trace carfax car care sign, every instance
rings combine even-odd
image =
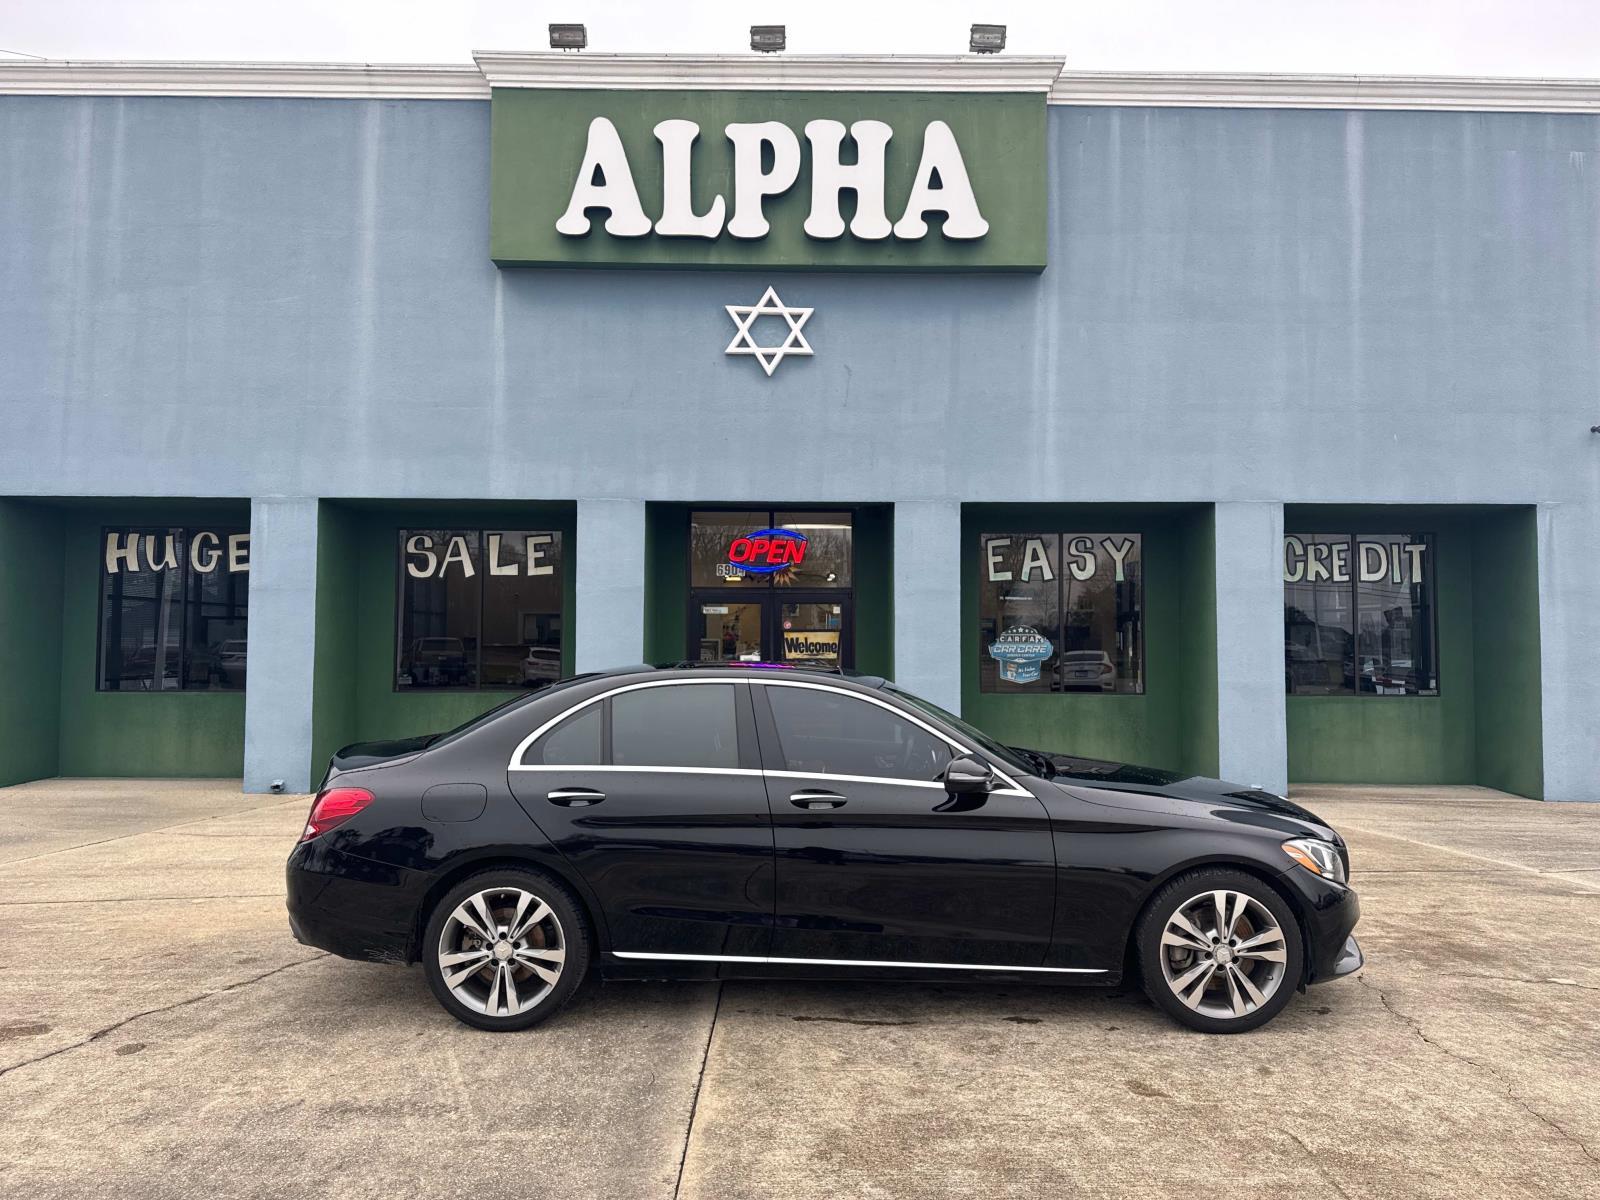
[[[841,270],[1041,270],[1045,265],[1045,99],[1041,93],[906,93],[675,91],[495,88],[491,116],[491,256],[499,265],[789,267]]]

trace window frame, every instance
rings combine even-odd
[[[193,536],[199,533],[210,533],[219,536],[221,557],[217,569],[224,571],[229,537],[236,534],[251,535],[250,524],[188,524],[181,522],[168,523],[101,525],[99,530],[94,691],[99,694],[168,695],[175,693],[244,695],[245,689],[189,686],[186,681],[191,637],[190,613],[192,577],[190,554]],[[138,537],[153,536],[163,537],[174,533],[178,535],[180,562],[175,569],[179,575],[179,687],[137,689],[107,687],[105,677],[107,597],[105,555],[107,536],[114,533]],[[246,596],[243,606],[246,629],[246,671],[249,667],[249,570],[237,572],[246,576]]]
[[[1426,529],[1406,531],[1404,537],[1424,540],[1429,552],[1423,583],[1428,616],[1429,642],[1433,660],[1431,673],[1437,685],[1429,691],[1403,692],[1363,692],[1359,685],[1359,666],[1355,667],[1358,680],[1352,690],[1327,693],[1293,691],[1286,682],[1286,699],[1350,702],[1367,699],[1384,700],[1440,700],[1444,695],[1443,655],[1439,637],[1436,561],[1439,543],[1438,533]],[[1376,537],[1379,530],[1298,528],[1283,532],[1279,563],[1279,573],[1286,600],[1291,581],[1283,578],[1283,555],[1289,538],[1343,538],[1350,549],[1351,577],[1347,584],[1339,585],[1348,588],[1352,626],[1351,640],[1353,661],[1359,665],[1362,610],[1357,548],[1362,539]],[[1285,621],[1284,644],[1287,654],[1288,639]],[[1397,532],[1391,526],[1387,532]]]
[[[1145,554],[1147,532],[1143,527],[1100,530],[1000,530],[980,529],[976,535],[977,577],[975,616],[977,627],[977,684],[980,696],[1143,697],[1150,694],[1147,652]],[[1066,548],[1069,538],[1091,538],[1098,544],[1105,540],[1120,537],[1137,539],[1138,560],[1137,597],[1137,687],[1129,691],[1071,688],[1060,685],[1059,670],[1068,652],[1065,645],[1068,621]],[[1028,692],[1019,688],[985,688],[983,678],[987,648],[983,643],[985,614],[983,606],[987,567],[986,540],[994,538],[1026,539],[1033,538],[1054,538],[1056,542],[1056,622],[1052,636],[1055,647],[1048,688]],[[997,615],[997,634],[1001,632]]]
[[[474,654],[475,677],[481,681],[483,673],[484,628],[487,603],[487,538],[490,533],[518,532],[528,534],[550,534],[560,552],[560,564],[555,576],[560,597],[561,636],[558,651],[561,663],[565,664],[568,640],[566,531],[555,527],[513,529],[507,525],[411,525],[395,525],[395,592],[390,677],[391,693],[417,695],[499,693],[508,695],[533,694],[543,689],[538,686],[478,683],[471,686],[401,686],[400,681],[405,616],[406,560],[405,535],[427,532],[455,535],[476,534],[482,563],[475,563],[475,578],[478,584],[477,625]]]
[[[508,762],[507,771],[605,771],[760,775],[759,758],[748,698],[739,695],[741,685],[748,687],[749,681],[742,678],[695,678],[686,679],[649,680],[613,688],[582,700],[543,722],[519,741]],[[734,688],[736,733],[738,741],[739,767],[695,767],[618,764],[613,763],[611,700],[618,695],[643,689],[672,686],[720,686]],[[585,766],[550,765],[525,761],[528,755],[548,733],[597,704],[601,706],[601,763]]]
[[[990,795],[1019,795],[1032,797],[1032,793],[1021,787],[1007,766],[996,763],[992,757],[978,749],[969,748],[958,739],[942,731],[918,715],[878,697],[862,692],[821,683],[798,680],[761,679],[753,681],[753,689],[772,687],[790,687],[830,692],[877,705],[907,720],[947,743],[955,752],[955,757],[971,757],[988,764],[1002,783]],[[782,778],[832,778],[850,781],[943,788],[941,783],[890,777],[862,777],[800,772],[769,768],[766,775]],[[776,720],[769,705],[765,705],[765,714],[776,734]]]
[[[761,693],[760,717],[756,717],[758,689],[769,687],[798,687],[831,692],[882,707],[947,743],[958,757],[972,757],[987,764],[995,772],[998,785],[990,794],[1036,798],[1018,783],[1011,768],[979,749],[970,748],[916,714],[874,695],[825,683],[796,680],[760,679],[738,676],[728,679],[702,678],[649,680],[622,685],[590,696],[540,723],[517,743],[508,760],[507,772],[590,771],[616,771],[742,775],[787,778],[835,779],[888,785],[944,788],[942,783],[889,777],[855,777],[791,771],[764,766],[765,745],[749,747],[760,752],[747,757],[746,733],[753,734],[763,719],[777,725]],[[590,767],[570,767],[524,762],[528,752],[548,731],[593,704],[607,702],[617,694],[648,688],[702,685],[707,684],[742,685],[748,689],[748,706],[739,708],[740,768],[621,766],[606,763]],[[610,758],[609,716],[603,727],[603,757]],[[764,736],[751,739],[764,743]]]

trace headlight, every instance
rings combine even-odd
[[[1298,864],[1314,873],[1342,884],[1346,883],[1346,875],[1343,861],[1336,847],[1329,843],[1313,838],[1300,838],[1284,842],[1281,849]]]

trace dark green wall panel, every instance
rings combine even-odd
[[[1435,533],[1440,696],[1288,696],[1289,779],[1307,782],[1424,784],[1483,784],[1537,797],[1542,791],[1536,541],[1532,508],[1290,506],[1286,511],[1286,532]]]
[[[1197,773],[1215,772],[1217,762],[1214,569],[1214,526],[1199,506],[967,505],[963,511],[961,570],[963,716],[1006,743]],[[1053,532],[1140,533],[1143,537],[1145,662],[1145,692],[1141,695],[1057,694],[1013,695],[980,693],[978,675],[978,580],[981,535],[986,532],[1045,533]]]
[[[676,662],[686,657],[688,576],[688,532],[691,506],[672,503],[649,503],[646,514],[644,658],[649,663]]]
[[[874,505],[855,509],[853,537],[854,632],[855,669],[861,673],[893,678],[895,667],[894,651],[893,556],[893,507],[888,505]]]
[[[468,528],[485,527],[549,529],[562,533],[564,604],[562,672],[571,674],[576,548],[574,506],[570,503],[526,503],[323,501],[318,530],[328,537],[319,547],[318,666],[314,684],[312,774],[319,779],[333,750],[352,741],[403,737],[449,729],[509,699],[516,691],[395,690],[394,684],[397,610],[398,529],[410,527]]]
[[[1477,524],[1473,550],[1474,572],[1473,604],[1476,681],[1477,783],[1536,798],[1544,796],[1541,707],[1541,650],[1539,616],[1536,510],[1530,506],[1484,516]]]
[[[0,786],[58,775],[61,662],[63,558],[59,515],[36,504],[0,499]]]
[[[1183,769],[1214,778],[1219,772],[1219,711],[1217,663],[1216,542],[1215,508],[1206,504],[1177,520],[1183,568],[1180,587],[1181,621],[1177,647],[1181,685],[1182,718],[1179,723],[1179,760]]]
[[[101,692],[96,690],[102,527],[129,524],[225,524],[249,526],[249,509],[245,502],[128,500],[76,503],[62,511],[63,546],[59,772],[63,776],[114,777],[239,777],[243,769],[245,695],[243,691]]]

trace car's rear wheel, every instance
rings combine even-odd
[[[1257,1028],[1273,1018],[1290,1000],[1302,977],[1303,955],[1300,925],[1283,897],[1257,877],[1232,869],[1212,868],[1192,872],[1167,883],[1153,899],[1140,922],[1136,940],[1144,987],[1151,1000],[1183,1025],[1208,1033],[1235,1033]]]
[[[449,891],[434,908],[424,934],[422,959],[429,985],[443,1007],[462,1022],[483,1030],[509,1031],[527,1028],[555,1014],[571,997],[587,972],[591,950],[589,930],[575,901],[561,884],[539,872],[507,869],[490,871],[468,878]]]

